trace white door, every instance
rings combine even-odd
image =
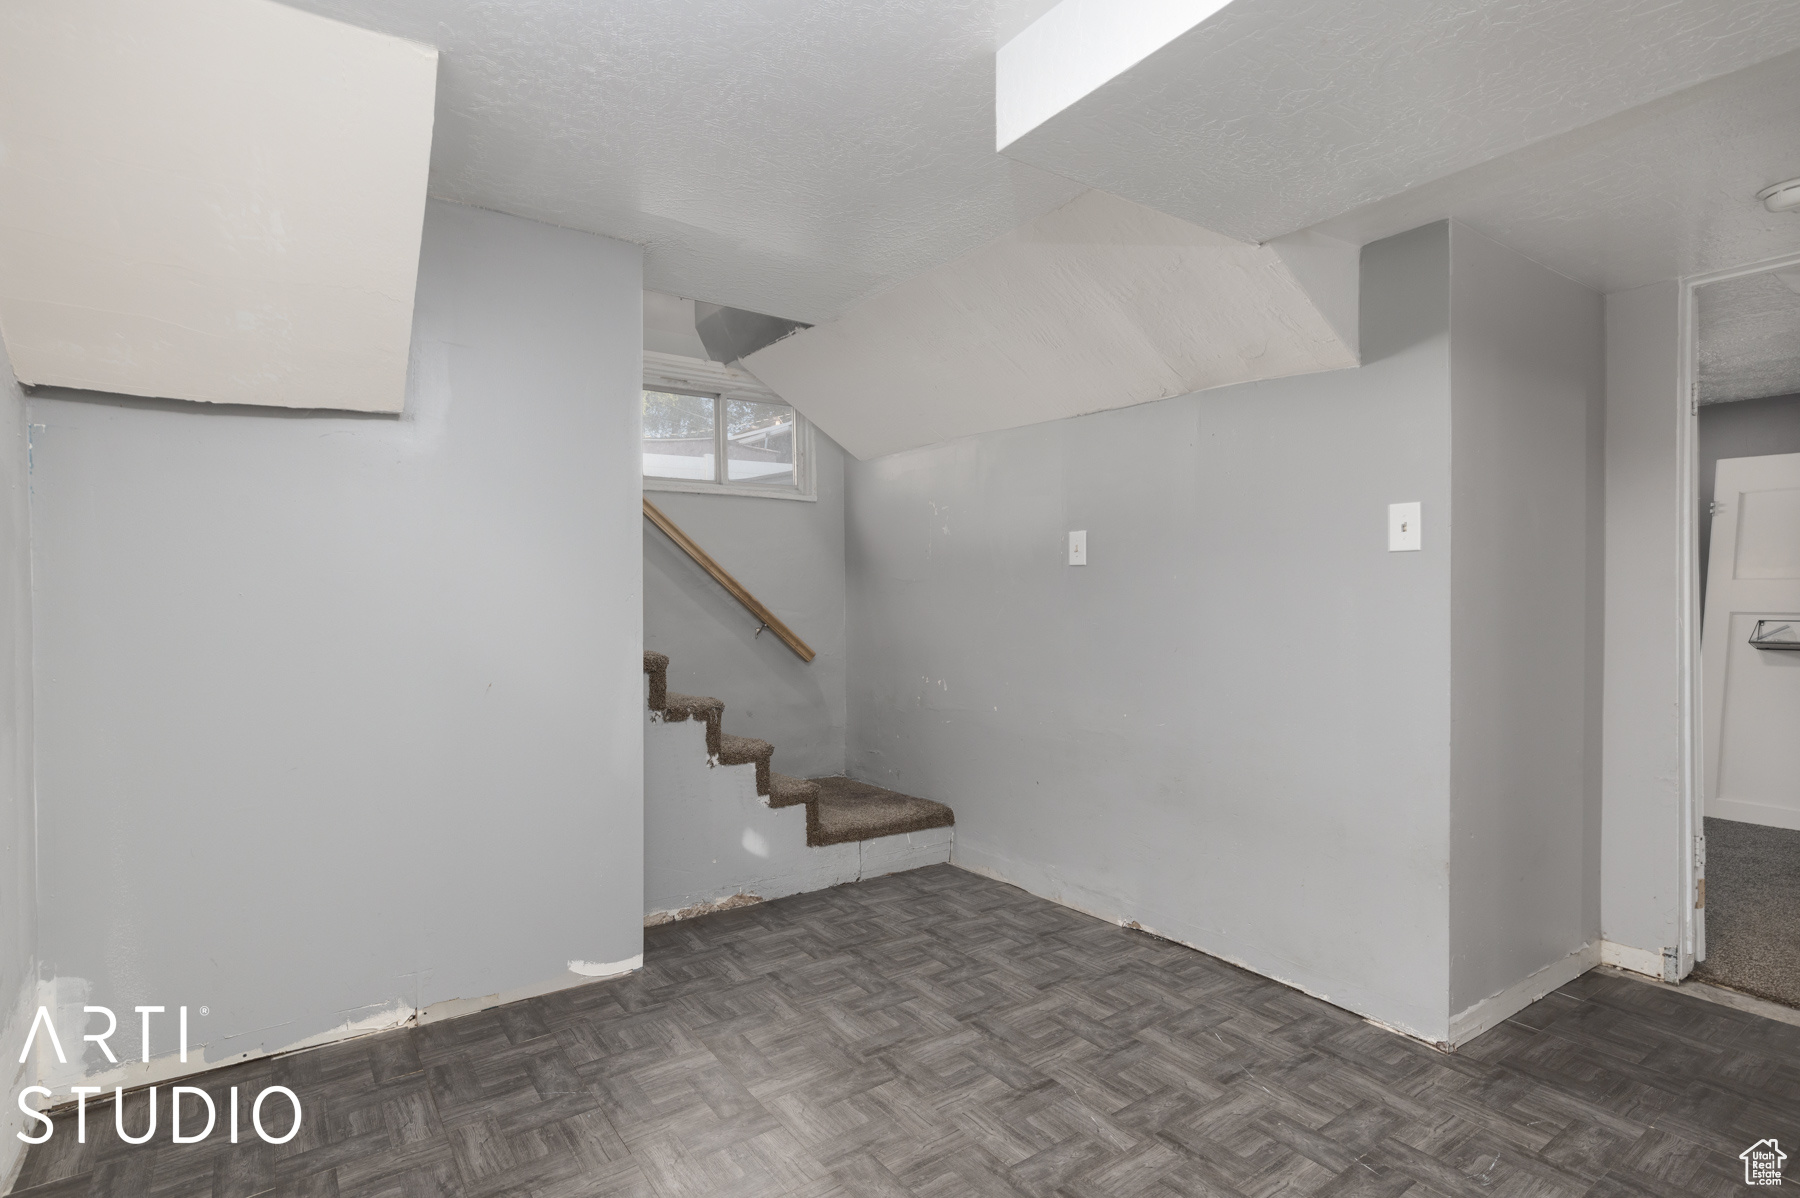
[[[1719,460],[1703,622],[1702,671],[1706,816],[1800,830],[1800,649],[1759,648],[1752,642],[1761,620],[1763,637],[1779,642],[1800,633],[1800,453]]]

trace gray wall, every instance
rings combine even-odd
[[[1714,495],[1718,459],[1800,452],[1800,395],[1788,395],[1702,405],[1698,410],[1698,507],[1700,594],[1704,599],[1711,538],[1710,506]]]
[[[815,660],[806,664],[769,631],[757,635],[759,622],[647,520],[643,532],[645,647],[670,655],[669,689],[717,697],[726,703],[724,726],[728,732],[765,739],[775,746],[773,769],[800,777],[842,773],[845,764],[846,690],[844,502],[844,453],[831,439],[815,430],[818,494],[816,502],[646,490],[644,494],[815,650]]]
[[[33,397],[43,957],[65,1002],[77,990],[118,1011],[140,1003],[211,1007],[192,1029],[208,1056],[286,1045],[351,1021],[455,997],[475,997],[569,979],[568,962],[622,962],[641,952],[642,838],[641,516],[639,507],[640,249],[619,242],[473,209],[433,202],[425,223],[408,400],[403,418],[329,416],[60,394]]]
[[[957,861],[1107,918],[1128,919],[1434,1040],[1447,1034],[1451,651],[1449,229],[1440,223],[1366,247],[1362,272],[1362,369],[1237,386],[1112,412],[981,436],[848,466],[851,772],[955,806]],[[1425,550],[1395,555],[1385,549],[1386,505],[1411,499],[1424,502]],[[1064,565],[1066,531],[1087,529],[1090,566]]]
[[[1599,943],[1599,774],[1604,357],[1602,297],[1462,226],[1452,226],[1451,363],[1454,528],[1452,633],[1453,721],[1450,882],[1451,1011],[1454,1015],[1588,946],[1589,959],[1568,962],[1574,972],[1591,964]]]
[[[1682,844],[1679,773],[1681,666],[1679,583],[1681,546],[1679,441],[1683,419],[1678,368],[1680,286],[1673,280],[1606,296],[1605,585],[1602,859],[1602,931],[1606,940],[1647,954],[1638,964],[1659,973],[1662,948],[1678,944],[1681,896],[1678,855]]]
[[[37,920],[35,811],[32,778],[32,707],[31,608],[26,407],[3,349],[0,345],[0,1079],[4,1079],[5,1111],[0,1113],[0,1189],[4,1189],[24,1148],[14,1133],[25,1123],[16,1106],[18,1061],[36,993]]]

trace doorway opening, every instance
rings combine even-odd
[[[1784,260],[1688,281],[1686,290],[1687,504],[1686,553],[1689,775],[1694,843],[1690,937],[1694,978],[1800,1009],[1800,480],[1800,260]]]

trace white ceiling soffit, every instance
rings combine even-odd
[[[1697,381],[1702,404],[1800,393],[1800,269],[1720,281],[1698,289]]]
[[[1361,245],[1449,216],[1595,290],[1610,293],[1673,278],[1719,270],[1800,251],[1800,213],[1770,213],[1754,197],[1761,188],[1800,173],[1800,52],[1793,52],[1661,99],[1325,222],[1316,230]]]
[[[1007,155],[1251,242],[1280,236],[1800,46],[1800,5],[1790,0],[1470,0],[1452,5],[1439,0],[1235,0],[1154,0],[1124,7],[1111,0],[1065,0],[999,50],[997,68],[998,142]]]
[[[436,57],[434,49],[320,18],[265,0],[8,0],[0,5],[0,325],[16,375],[24,382],[212,402],[391,412],[402,408],[433,121]]]
[[[1074,198],[1084,186],[993,153],[995,5],[941,0],[829,3],[812,0],[710,0],[706,3],[572,0],[289,0],[298,7],[436,45],[444,55],[431,194],[645,245],[645,287],[813,324],[836,316],[858,299],[950,260]],[[1031,14],[1030,0],[1001,0],[1007,21]]]
[[[682,356],[691,359],[708,360],[708,353],[696,330],[695,300],[646,289],[643,293],[644,329],[643,349],[648,352]]]
[[[1090,192],[967,255],[860,303],[838,320],[793,334],[746,358],[743,365],[857,457],[864,459],[968,435],[1140,403],[1216,386],[1356,365],[1358,248],[1309,233],[1268,247],[1248,245],[1103,192]]]

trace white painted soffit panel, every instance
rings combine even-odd
[[[18,378],[30,383],[210,402],[385,412],[402,409],[432,134],[437,56],[432,48],[258,0],[5,0],[0,7],[0,328]]]
[[[1121,22],[1118,7],[1093,0],[1065,0],[1000,49],[996,62],[997,136],[1006,155],[1248,241],[1267,240],[1800,47],[1800,5],[1788,0],[1476,0],[1450,6],[1438,0],[1312,0],[1306,3],[1236,0],[1220,9],[1204,0],[1145,3],[1140,20]]]
[[[796,333],[746,358],[743,365],[858,458],[865,459],[955,438],[1161,399],[1211,387],[1356,365],[1358,248],[1311,234],[1277,245],[1248,245],[1106,193],[1092,191],[969,254],[857,304],[840,319]]]
[[[996,55],[996,149],[1001,151],[1033,129],[1134,66],[1224,8],[1232,0],[1143,0],[1124,6],[1113,0],[1063,0],[1002,46]]]

